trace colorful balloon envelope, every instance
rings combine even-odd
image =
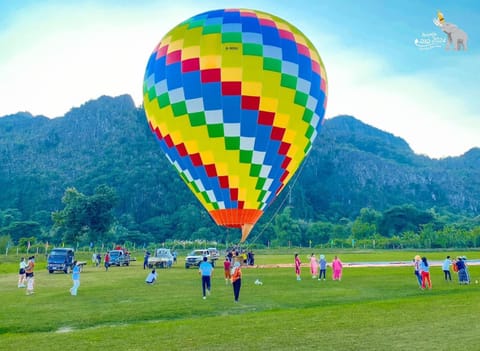
[[[244,241],[257,221],[298,169],[319,131],[324,117],[327,98],[327,80],[324,66],[318,53],[309,39],[291,24],[271,14],[249,9],[225,9],[202,13],[183,22],[167,33],[155,48],[148,61],[143,84],[144,107],[150,127],[170,162],[174,165],[182,178],[219,226],[242,228],[242,241]]]

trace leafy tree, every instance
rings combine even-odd
[[[480,247],[480,226],[475,228],[474,228],[469,232],[469,236],[473,247],[476,248]]]
[[[351,227],[352,234],[352,238],[356,240],[360,240],[373,237],[377,233],[377,229],[378,223],[382,216],[379,212],[373,209],[367,208],[362,208],[359,215],[352,224],[352,229]]]
[[[0,238],[0,250],[1,252],[5,252],[5,251],[9,246],[11,242],[11,237],[8,235],[1,235]]]
[[[435,230],[434,231],[433,226],[432,224],[428,224],[424,226],[423,226],[421,231],[420,234],[420,241],[421,245],[425,248],[432,248],[433,243],[435,242],[437,238],[437,234]]]
[[[210,240],[211,236],[211,231],[210,229],[205,227],[200,227],[202,228],[198,228],[194,233],[192,233],[191,239],[196,240],[203,240],[207,241]]]
[[[319,222],[321,221],[310,224],[307,230],[307,239],[312,241],[313,245],[323,244],[327,244],[333,235],[334,231],[334,224],[327,222]]]
[[[42,232],[41,231],[40,223],[32,221],[13,221],[8,226],[4,227],[0,230],[0,235],[10,235],[13,241],[17,243],[19,242],[20,238],[29,237],[40,237]]]
[[[30,246],[32,246],[36,244],[36,238],[32,236],[30,237],[23,237],[18,240],[18,246],[25,249],[25,251],[26,251],[28,247],[28,243],[30,243]]]
[[[200,228],[206,228],[211,232],[203,239],[217,239],[217,235],[219,235],[221,231],[213,221],[205,209],[196,204],[187,204],[175,209],[174,213],[170,217],[172,221],[170,231],[165,234],[167,238],[180,239],[197,239],[198,233],[194,235]]]
[[[101,185],[96,188],[94,194],[88,198],[88,213],[90,221],[87,222],[90,229],[89,234],[89,241],[104,240],[114,221],[113,210],[118,201],[118,197],[114,189],[105,185]]]
[[[422,226],[430,223],[434,220],[433,216],[430,212],[417,210],[413,205],[404,205],[402,206],[397,206],[389,209],[384,212],[382,217],[379,222],[378,230],[383,236],[392,237],[393,235],[407,231],[413,231],[417,233],[421,230]]]
[[[419,238],[420,238],[419,234],[416,233],[412,231],[408,231],[403,233],[401,237],[402,239],[402,244],[407,248],[420,248],[420,242]]]
[[[52,213],[52,218],[55,226],[58,230],[59,234],[63,235],[63,240],[70,243],[90,241],[94,242],[99,241],[104,242],[107,238],[110,228],[114,221],[112,210],[117,202],[117,197],[114,189],[104,185],[102,185],[96,188],[93,195],[87,196],[79,192],[74,188],[67,188],[61,201],[66,205],[63,210]]]
[[[155,242],[155,241],[154,237],[150,234],[145,233],[135,230],[131,231],[127,231],[124,235],[123,233],[122,237],[125,241],[129,241],[133,243],[135,243],[139,246],[145,244],[145,245],[149,243]]]
[[[281,214],[277,215],[274,221],[274,229],[277,236],[278,243],[284,246],[289,245],[289,244],[294,246],[301,245],[301,231],[298,222],[291,217],[291,208],[287,206]]]
[[[333,236],[336,238],[348,238],[351,234],[351,223],[349,219],[344,217],[344,218],[339,219],[339,223],[334,225],[333,228]]]
[[[45,210],[41,210],[34,213],[31,218],[34,221],[38,222],[42,227],[43,228],[50,228],[53,223],[52,224],[51,212]]]
[[[149,219],[141,224],[140,229],[145,232],[151,234],[155,242],[162,242],[166,239],[168,234],[174,232],[174,226],[172,223],[172,218],[168,216],[157,216]]]
[[[11,223],[15,221],[21,221],[22,219],[22,214],[19,210],[15,208],[15,209],[10,208],[0,212],[0,227],[8,226]]]

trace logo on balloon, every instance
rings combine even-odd
[[[325,111],[327,98],[327,80],[324,66],[318,53],[309,39],[291,24],[273,15],[259,11],[242,9],[226,9],[202,13],[183,22],[166,34],[155,48],[148,61],[143,84],[144,106],[150,128],[155,135],[162,149],[181,177],[218,225],[242,229],[243,242],[264,211],[278,195],[299,167],[320,130]]]

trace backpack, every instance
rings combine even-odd
[[[458,272],[458,267],[456,263],[452,263],[452,268],[454,272]]]

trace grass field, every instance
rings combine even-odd
[[[82,274],[78,297],[70,296],[71,276],[61,273],[47,274],[43,257],[38,257],[35,294],[27,297],[24,289],[16,288],[17,256],[0,258],[0,350],[187,350],[408,350],[413,349],[436,350],[480,350],[480,284],[461,286],[456,281],[446,284],[440,267],[431,267],[433,289],[422,291],[417,287],[412,267],[364,268],[345,268],[342,282],[331,281],[327,270],[327,282],[311,279],[307,267],[302,270],[302,281],[296,281],[293,268],[244,268],[240,303],[234,304],[231,284],[225,284],[222,267],[216,267],[212,284],[212,295],[202,300],[200,278],[196,269],[184,269],[181,255],[178,264],[171,269],[159,270],[159,282],[153,286],[147,286],[144,282],[147,272],[142,269],[142,262],[135,262],[131,267],[113,267],[107,272],[102,268],[87,266]],[[410,260],[415,253],[402,251],[344,251],[338,255],[345,262]],[[257,252],[256,264],[292,263],[293,259],[293,252]],[[470,266],[471,280],[480,279],[480,266]],[[423,253],[432,260],[442,260],[445,256],[444,252]],[[302,250],[301,259],[306,263],[309,250]],[[479,252],[470,252],[469,258],[479,258]],[[254,285],[256,278],[263,282],[262,286]],[[326,252],[329,262],[334,253]],[[450,252],[452,256],[464,253]]]

